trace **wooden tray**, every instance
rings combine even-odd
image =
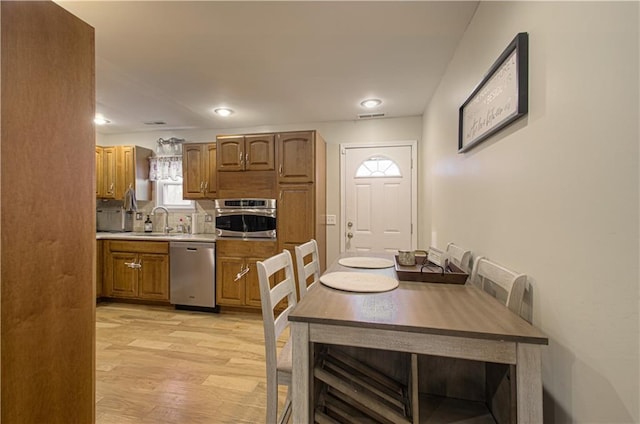
[[[469,275],[452,263],[448,264],[446,271],[443,275],[441,267],[429,262],[421,271],[423,266],[420,262],[423,257],[416,257],[417,264],[413,266],[404,266],[399,264],[398,255],[395,255],[395,270],[399,281],[414,281],[434,283],[459,284],[465,284]]]

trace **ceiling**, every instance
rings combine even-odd
[[[96,110],[112,122],[97,129],[103,134],[165,129],[217,129],[358,119],[358,114],[371,113],[358,105],[363,99],[374,97],[384,102],[372,112],[383,112],[385,117],[414,116],[422,114],[477,6],[478,1],[393,1],[387,2],[281,1],[277,2],[249,1],[56,1],[63,7],[95,28],[96,48]],[[226,118],[216,116],[211,110],[221,106],[231,107],[236,113]]]

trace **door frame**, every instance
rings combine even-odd
[[[396,147],[408,146],[411,147],[411,217],[412,224],[411,237],[411,250],[416,249],[417,245],[417,235],[418,231],[417,224],[417,146],[417,140],[403,140],[399,141],[374,142],[368,143],[342,143],[339,145],[340,153],[340,213],[341,211],[339,232],[340,240],[340,253],[345,252],[346,246],[345,240],[346,222],[346,201],[345,197],[346,189],[346,153],[347,149],[363,148],[373,148]]]

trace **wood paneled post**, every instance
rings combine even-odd
[[[52,2],[4,1],[0,3],[1,55],[0,80],[0,317],[1,423],[93,423],[95,418],[95,249],[95,135],[94,32],[92,28]]]

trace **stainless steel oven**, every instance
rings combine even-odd
[[[276,199],[220,199],[215,201],[215,226],[217,236],[222,237],[255,238],[276,238]]]

